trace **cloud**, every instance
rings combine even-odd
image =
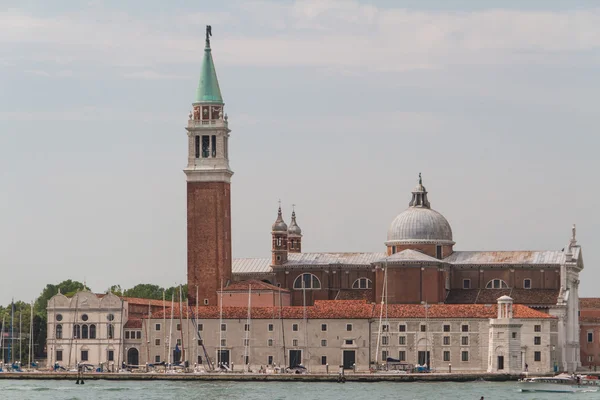
[[[174,79],[152,71],[158,66],[179,63],[199,63],[204,42],[203,21],[212,22],[216,34],[212,42],[218,49],[218,62],[223,65],[284,67],[295,66],[338,68],[347,74],[354,68],[389,71],[438,68],[453,64],[488,64],[545,62],[568,63],[570,58],[559,56],[564,53],[590,53],[600,48],[600,9],[582,9],[571,11],[504,10],[498,9],[464,12],[419,11],[396,8],[381,8],[352,1],[330,0],[305,0],[287,4],[259,1],[242,4],[225,12],[166,15],[160,19],[144,18],[119,10],[93,10],[47,17],[12,10],[0,12],[0,45],[11,46],[17,51],[22,45],[29,51],[20,53],[21,60],[61,63],[66,64],[79,61],[111,66],[142,67],[140,71],[126,77],[145,79]]]

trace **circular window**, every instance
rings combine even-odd
[[[81,317],[81,318],[83,321],[87,321],[88,320],[88,316],[87,314],[83,314]]]
[[[57,321],[60,321],[58,322],[62,321],[63,317],[62,314],[56,314],[56,317],[55,317]]]
[[[109,321],[113,321],[115,317],[114,314],[108,314],[107,316],[107,320]]]

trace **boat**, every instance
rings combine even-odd
[[[593,382],[587,379],[582,379],[582,376],[577,376],[565,374],[560,374],[560,375],[549,377],[540,377],[524,378],[518,381],[519,389],[523,392],[564,392],[568,393],[583,392],[596,392],[600,387]]]

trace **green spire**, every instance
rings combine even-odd
[[[210,45],[210,36],[212,36],[211,27],[207,25],[206,32],[206,45],[204,50],[204,54],[199,84],[197,90],[195,103],[215,103],[222,104],[223,102],[219,86],[215,67],[213,62]]]

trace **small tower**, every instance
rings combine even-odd
[[[503,296],[497,299],[497,318],[490,319],[489,326],[488,361],[488,367],[487,371],[491,373],[507,373],[512,374],[522,372],[523,362],[522,363],[521,332],[522,324],[521,320],[514,319],[513,308],[513,299],[508,296]]]
[[[291,222],[288,229],[288,251],[291,253],[301,253],[301,247],[302,233],[301,229],[297,224],[296,219],[295,208],[292,213]]]
[[[230,183],[233,172],[229,166],[228,143],[230,130],[227,117],[223,112],[224,105],[211,52],[210,39],[212,35],[211,27],[207,26],[201,73],[195,100],[192,105],[193,109],[190,113],[187,126],[188,147],[187,164],[185,170],[187,185],[187,204],[188,298],[189,304],[196,304],[196,292],[200,298],[198,303],[202,305],[217,305],[217,290],[232,279],[231,240]]]
[[[288,253],[288,228],[287,224],[283,221],[282,214],[281,205],[279,205],[277,218],[275,222],[272,226],[272,265],[281,265],[287,263]]]

